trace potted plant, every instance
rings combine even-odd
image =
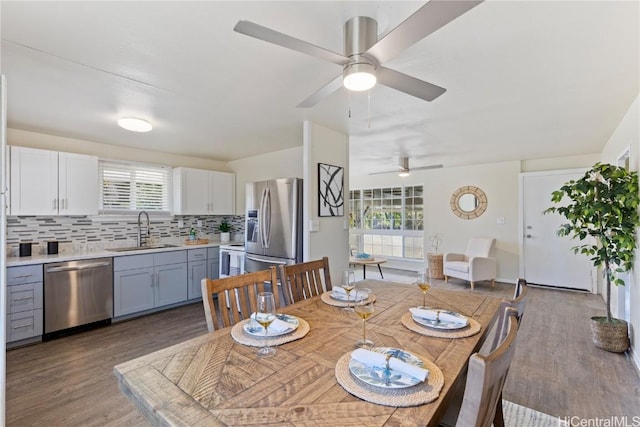
[[[629,348],[628,327],[626,321],[612,318],[610,301],[611,295],[611,284],[624,285],[624,281],[615,274],[632,270],[636,244],[636,230],[640,223],[638,208],[640,201],[637,172],[631,172],[623,168],[608,164],[596,163],[582,178],[565,183],[559,190],[553,192],[551,202],[563,205],[547,208],[544,213],[560,213],[568,222],[559,227],[557,235],[580,239],[581,243],[573,248],[573,252],[588,255],[596,268],[602,268],[604,278],[606,282],[606,317],[591,317],[592,337],[595,345],[608,351],[623,352]],[[565,198],[570,203],[564,204]]]
[[[218,228],[220,232],[220,241],[222,242],[226,242],[230,241],[230,232],[232,228],[231,227],[227,220],[223,220],[219,225]]]

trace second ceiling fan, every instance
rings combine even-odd
[[[344,85],[347,89],[357,91],[369,89],[378,83],[430,102],[447,91],[441,87],[385,67],[381,64],[393,58],[407,48],[479,4],[484,0],[467,1],[431,0],[419,9],[399,25],[378,41],[377,23],[373,18],[362,16],[355,17],[344,23],[344,54],[340,54],[249,21],[240,21],[234,26],[234,31],[303,53],[343,66],[343,72],[296,106],[304,108],[312,107]]]
[[[397,165],[397,170],[390,171],[386,171],[370,173],[369,175],[385,174],[392,173],[397,173],[401,177],[409,176],[412,169],[413,170],[421,170],[438,169],[444,166],[441,164],[437,164],[425,166],[418,167],[411,169],[409,167],[409,157],[400,157],[398,167]]]

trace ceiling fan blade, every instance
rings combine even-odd
[[[431,0],[419,9],[370,48],[367,53],[374,57],[379,63],[383,63],[391,59],[412,45],[445,25],[479,4],[484,0],[469,1],[457,0],[453,1],[449,0]]]
[[[412,171],[423,170],[438,169],[443,168],[443,165],[441,164],[436,164],[432,165],[424,166],[419,167],[411,168]]]
[[[240,20],[234,27],[234,31],[287,48],[319,58],[339,65],[343,65],[349,62],[349,59],[342,55],[334,52],[279,32],[249,21]]]
[[[309,108],[314,106],[320,101],[326,97],[330,95],[339,89],[343,86],[343,78],[342,73],[314,93],[295,107],[300,108]]]
[[[393,171],[374,172],[368,174],[370,175],[389,174],[392,173],[397,174],[401,171],[399,170],[395,170]]]
[[[444,93],[446,89],[410,76],[385,67],[379,66],[376,71],[376,74],[378,82],[384,85],[405,93],[422,99],[428,101],[432,101]]]

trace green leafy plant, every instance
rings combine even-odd
[[[231,227],[229,223],[225,220],[224,220],[219,224],[218,228],[220,232],[229,232],[231,231]]]
[[[616,285],[625,285],[624,281],[615,274],[629,271],[633,266],[636,244],[636,229],[640,224],[638,209],[640,202],[637,172],[631,172],[623,168],[608,164],[596,163],[581,179],[569,181],[558,190],[553,192],[551,202],[561,204],[568,198],[569,204],[547,208],[544,213],[558,213],[566,218],[567,222],[559,227],[557,234],[581,240],[592,237],[571,249],[576,253],[581,253],[589,256],[595,267],[603,268],[603,276],[606,280],[606,290],[607,322],[613,322],[610,305],[611,287],[612,282]]]

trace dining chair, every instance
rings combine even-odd
[[[515,351],[516,338],[518,329],[517,310],[508,307],[505,312],[507,316],[506,322],[508,326],[504,338],[495,350],[486,356],[476,353],[470,357],[466,384],[461,409],[456,423],[456,427],[491,427],[494,422],[497,408],[502,399],[502,391]]]
[[[249,318],[253,312],[257,312],[257,295],[262,292],[273,291],[276,306],[280,307],[276,270],[275,266],[270,269],[217,279],[202,278],[201,285],[203,302],[206,321],[209,332],[236,324],[240,321]]]
[[[283,288],[283,292],[286,296],[289,303],[294,303],[323,293],[332,289],[328,257],[323,257],[322,259],[290,265],[280,266],[280,275]]]

